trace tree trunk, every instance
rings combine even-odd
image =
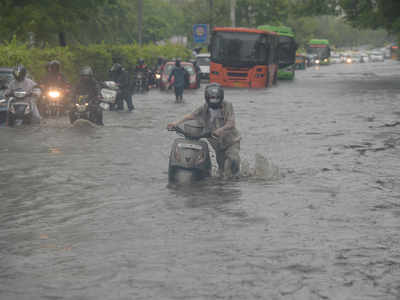
[[[67,46],[65,32],[59,32],[59,44],[61,47],[65,47]]]
[[[143,23],[143,0],[138,0],[138,41],[139,45],[142,45],[142,41]]]

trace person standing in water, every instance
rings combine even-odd
[[[174,77],[174,81],[173,83],[175,94],[177,104],[183,101],[183,94],[185,86],[186,77],[188,76],[187,71],[181,66],[181,62],[178,58],[175,63],[175,67],[172,71],[168,79],[168,81],[171,85],[171,80],[173,76]]]

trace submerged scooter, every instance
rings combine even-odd
[[[120,93],[120,89],[116,82],[112,81],[106,81],[102,83],[102,87],[100,92],[101,94],[101,100],[100,107],[104,110],[114,110],[116,106],[117,101],[118,93]]]
[[[14,91],[9,99],[8,104],[8,126],[17,126],[31,124],[33,117],[33,106],[32,101],[41,96],[41,90],[38,88],[34,88],[31,92],[27,92],[20,89]]]
[[[183,138],[176,138],[172,146],[169,161],[168,177],[170,183],[187,183],[200,180],[211,175],[211,170],[212,168],[208,145],[206,141],[200,140],[203,138],[207,138],[211,137],[211,132],[203,133],[203,127],[196,123],[196,124],[188,122],[184,124],[184,128],[176,127],[168,130],[170,131],[174,131],[179,135],[183,136]]]

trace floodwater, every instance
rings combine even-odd
[[[105,127],[70,128],[66,119],[49,120],[38,127],[19,129],[0,128],[0,299],[277,299],[346,299],[351,300],[400,299],[400,63],[391,61],[383,63],[329,66],[298,71],[294,82],[279,82],[279,86],[266,90],[229,89],[224,94],[234,105],[238,126],[242,135],[241,156],[254,168],[256,154],[264,175],[229,182],[213,178],[200,184],[178,188],[167,188],[168,156],[175,134],[165,130],[166,124],[203,103],[203,89],[184,93],[185,104],[175,104],[173,94],[154,91],[135,98],[136,110],[132,113],[107,112],[104,116]]]

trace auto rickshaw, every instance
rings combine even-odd
[[[296,69],[301,70],[305,70],[306,68],[306,56],[302,54],[296,54]]]

